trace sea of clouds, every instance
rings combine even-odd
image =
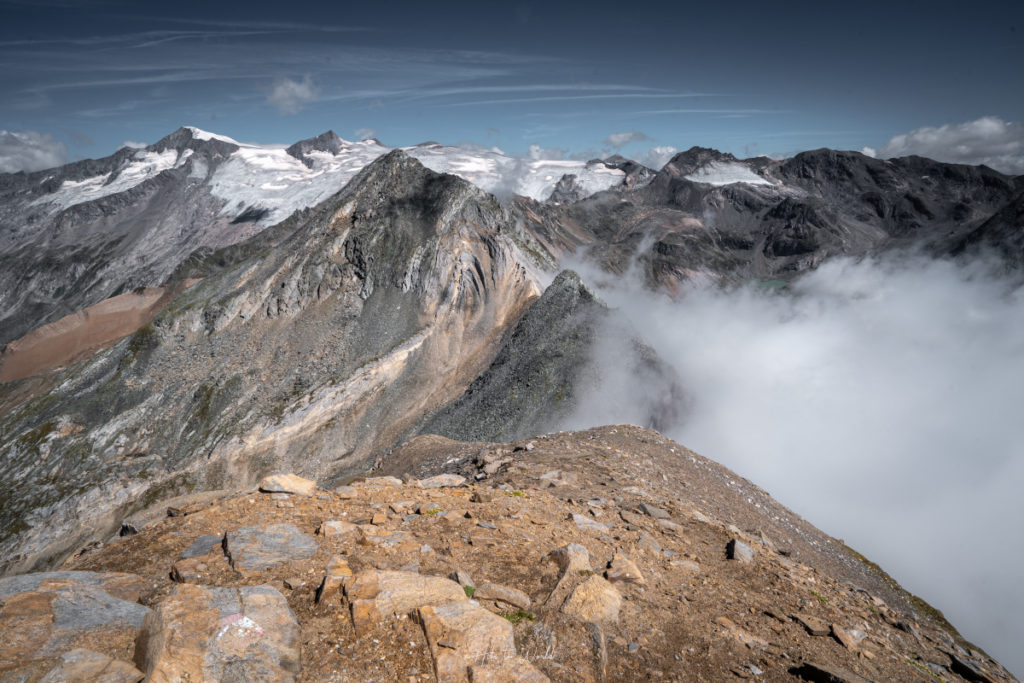
[[[664,430],[675,440],[727,466],[769,491],[776,499],[877,562],[907,588],[939,608],[963,633],[1012,669],[1024,672],[1024,653],[1017,647],[1024,604],[1019,578],[1024,555],[1021,533],[1024,509],[1024,288],[984,260],[967,265],[904,254],[874,259],[834,259],[778,291],[754,284],[729,290],[706,286],[693,288],[674,299],[642,289],[637,278],[614,278],[591,271],[583,275],[679,374],[687,396],[678,421]],[[587,397],[564,429],[619,422],[645,423],[651,401],[644,387],[616,363],[616,343],[598,343],[595,386],[579,393]]]

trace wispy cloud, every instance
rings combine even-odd
[[[296,114],[308,104],[317,100],[318,91],[310,76],[306,75],[301,81],[285,78],[279,78],[275,82],[266,100],[271,104],[282,114]]]
[[[650,139],[646,134],[640,131],[632,131],[630,132],[611,133],[604,141],[604,145],[617,149],[629,143],[636,142],[646,141]]]
[[[725,109],[703,108],[671,108],[667,109],[645,110],[630,112],[633,115],[650,115],[654,116],[661,115],[692,114],[720,114],[735,115],[739,114],[762,115],[792,113],[786,110],[766,109]]]

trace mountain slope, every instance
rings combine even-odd
[[[45,565],[88,540],[110,534],[127,511],[171,492],[217,488],[225,483],[251,481],[269,469],[284,467],[325,479],[356,470],[374,454],[390,446],[423,415],[457,396],[491,362],[505,333],[540,291],[518,246],[508,232],[509,218],[495,200],[461,179],[435,174],[398,150],[369,165],[344,190],[307,215],[298,215],[272,232],[277,242],[262,236],[225,252],[224,266],[178,298],[135,335],[58,375],[54,388],[8,411],[0,420],[0,453],[8,473],[0,488],[3,536],[0,547],[7,572]],[[5,393],[17,393],[21,382],[4,384]]]

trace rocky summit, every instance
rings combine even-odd
[[[1013,681],[1008,671],[959,636],[940,614],[903,590],[877,567],[780,505],[758,487],[649,429],[615,426],[500,443],[458,442],[434,436],[416,437],[382,457],[373,471],[334,488],[284,472],[268,477],[257,486],[158,505],[139,517],[133,533],[83,548],[56,570],[0,579],[0,676],[4,680],[35,681],[243,680],[278,681],[710,681],[743,679],[771,681]]]

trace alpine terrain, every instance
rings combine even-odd
[[[584,263],[613,279],[638,272],[648,290],[679,298],[692,286],[724,288],[755,282],[781,287],[833,257],[878,255],[899,249],[964,260],[985,252],[1013,275],[1024,265],[1024,177],[915,157],[884,160],[824,148],[785,159],[743,159],[696,146],[655,170],[619,156],[585,161],[520,160],[491,149],[424,144],[394,150],[373,139],[349,142],[330,132],[286,146],[253,145],[185,126],[152,145],[38,172],[0,175],[0,572],[0,673],[2,680],[339,680],[546,681],[665,680],[1012,681],[1014,676],[876,565],[778,503],[754,484],[660,435],[687,419],[693,388],[567,264]],[[616,362],[643,388],[642,423],[559,433],[603,369],[594,349],[614,336]]]

